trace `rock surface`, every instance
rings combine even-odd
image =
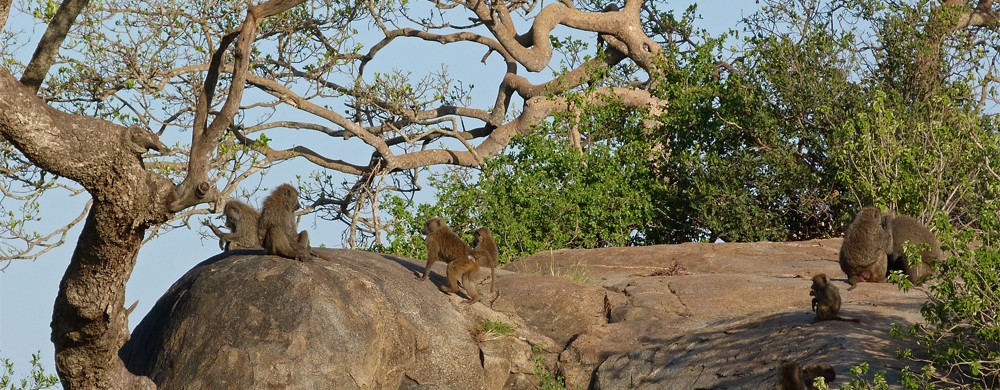
[[[497,272],[498,295],[489,294],[488,284],[481,285],[482,303],[464,304],[464,297],[442,294],[435,286],[445,283],[443,263],[435,266],[431,282],[415,280],[425,262],[374,253],[345,250],[320,250],[335,261],[299,262],[245,250],[216,256],[197,266],[173,285],[142,321],[120,353],[131,371],[151,377],[161,388],[488,389],[537,387],[546,369],[565,377],[567,388],[624,389],[768,388],[782,360],[832,364],[838,374],[834,386],[844,382],[852,365],[864,361],[896,378],[902,365],[893,355],[902,345],[888,336],[889,325],[920,322],[919,307],[926,297],[919,288],[903,293],[892,285],[864,283],[850,292],[837,262],[840,239],[782,243],[686,244],[644,247],[546,251],[516,262]],[[833,322],[812,323],[809,287],[815,273],[827,273],[840,288],[844,303],[840,315],[861,319],[861,323]],[[511,334],[483,332],[486,320],[512,325]]]

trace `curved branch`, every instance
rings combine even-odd
[[[604,58],[594,58],[573,70],[547,82],[537,85],[533,84],[524,77],[516,74],[509,73],[505,75],[502,83],[510,87],[526,100],[534,97],[558,94],[582,85],[586,82],[596,79],[595,75],[603,74],[626,58],[624,54],[617,50],[609,50]]]
[[[498,41],[486,37],[481,35],[468,32],[462,32],[450,34],[436,34],[411,28],[403,28],[401,29],[390,30],[385,32],[385,37],[372,47],[367,54],[362,57],[359,68],[359,74],[363,74],[367,63],[374,59],[375,55],[395,39],[399,37],[416,37],[427,41],[445,44],[459,42],[473,42],[481,44],[503,55],[505,61],[510,61],[512,58]]]
[[[655,56],[660,50],[659,45],[643,33],[640,15],[642,0],[628,0],[623,10],[595,13],[581,11],[561,3],[554,3],[544,7],[535,18],[530,30],[521,36],[517,34],[509,12],[503,1],[492,4],[492,8],[488,2],[476,2],[466,5],[482,20],[489,21],[486,25],[496,37],[500,43],[514,59],[528,70],[534,72],[540,72],[548,65],[552,57],[551,32],[558,24],[580,30],[595,32],[612,36],[624,43],[625,54],[646,70],[655,69]]]
[[[360,138],[367,144],[376,149],[380,155],[386,157],[394,155],[382,139],[370,133],[352,121],[335,112],[322,107],[298,95],[285,86],[273,80],[253,75],[250,75],[247,79],[248,82],[256,86],[278,98],[292,106],[327,120],[343,128],[347,131]]]
[[[536,97],[526,101],[523,112],[517,118],[494,129],[488,138],[470,152],[466,152],[442,149],[425,150],[398,156],[386,168],[390,170],[407,170],[435,164],[447,164],[473,167],[478,165],[478,158],[484,158],[495,155],[508,145],[514,136],[527,134],[537,125],[557,111],[566,109],[569,99],[562,97]],[[604,87],[584,96],[579,100],[574,100],[575,106],[603,106],[614,102],[645,110],[650,116],[659,116],[667,107],[667,103],[645,91],[616,87]]]
[[[289,160],[298,157],[302,157],[314,164],[329,169],[331,169],[350,174],[359,175],[368,173],[367,167],[348,163],[342,160],[338,160],[330,159],[308,148],[300,146],[296,146],[289,149],[280,150],[261,145],[250,139],[237,128],[232,128],[232,132],[238,141],[242,144],[252,148],[263,154],[266,160],[273,163],[280,161]]]

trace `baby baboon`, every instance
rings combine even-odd
[[[834,381],[836,377],[836,374],[831,364],[819,363],[821,364],[815,364],[807,365],[802,368],[802,376],[807,388],[812,389],[814,379],[818,377],[823,377],[826,383],[828,384]]]
[[[490,230],[484,227],[476,230],[474,234],[473,247],[473,254],[480,266],[489,266],[491,275],[490,291],[495,293],[495,271],[499,261],[498,248]]]
[[[852,286],[847,290],[853,290],[859,282],[886,282],[887,268],[887,254],[892,251],[892,244],[891,217],[882,215],[880,211],[873,207],[863,207],[845,233],[839,256],[839,261],[841,268],[848,276],[848,283]]]
[[[470,299],[466,303],[474,303],[480,299],[476,286],[479,266],[472,254],[472,249],[439,218],[431,218],[426,223],[422,233],[426,235],[427,263],[420,280],[426,280],[433,265],[438,259],[448,263],[447,272],[448,286],[439,286],[441,290],[447,293],[458,293],[458,283],[460,279]]]
[[[806,390],[806,385],[802,376],[802,371],[798,363],[790,361],[783,361],[779,369],[775,389],[778,390]]]
[[[860,322],[858,319],[840,317],[838,314],[841,306],[841,299],[838,288],[830,283],[829,278],[823,273],[814,275],[810,295],[814,297],[812,300],[812,309],[816,314],[814,322],[829,320],[834,320]]]
[[[225,226],[232,232],[228,233],[223,232],[207,220],[202,222],[211,229],[215,235],[219,236],[219,242],[220,248],[226,251],[261,247],[257,232],[257,224],[260,213],[252,207],[240,201],[231,199],[226,202],[223,211],[225,218]]]
[[[305,231],[296,234],[295,210],[300,208],[297,189],[288,184],[282,184],[273,190],[271,194],[264,200],[261,212],[257,222],[257,228],[258,238],[266,254],[280,256],[304,261],[310,258],[312,254],[309,248],[308,235]]]
[[[803,368],[798,363],[789,361],[783,361],[779,370],[776,386],[775,388],[779,390],[787,390],[791,389],[800,390],[813,389],[813,381],[816,377],[823,376],[826,382],[829,383],[835,379],[835,373],[831,365],[827,364],[816,364],[808,365]]]
[[[902,270],[913,284],[919,284],[930,275],[932,263],[939,259],[941,254],[938,241],[934,235],[927,227],[915,219],[905,215],[899,215],[892,219],[891,223],[893,244],[892,249],[888,254],[888,266],[890,270]],[[908,241],[920,248],[921,263],[912,266],[908,261],[903,250],[904,243]]]

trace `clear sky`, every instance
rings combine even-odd
[[[17,379],[26,374],[31,354],[41,350],[43,365],[48,373],[54,373],[54,349],[50,339],[50,324],[53,306],[61,277],[67,267],[81,227],[82,223],[68,235],[66,244],[33,261],[16,261],[0,274],[0,356],[14,361]],[[199,262],[219,252],[216,240],[201,240],[196,230],[178,229],[143,246],[140,251],[138,261],[126,289],[126,307],[138,299],[139,303],[128,323],[134,327],[172,283]],[[695,25],[708,29],[714,35],[735,26],[738,20],[759,7],[753,0],[699,1],[698,13],[703,17]],[[306,216],[300,222],[300,228],[309,230],[314,246],[341,247],[341,234],[343,226]],[[44,30],[28,24],[28,17],[13,12],[4,30],[26,31],[24,37],[29,38],[20,52],[22,62],[27,63],[37,41]],[[41,207],[52,215],[78,212],[85,199],[54,199],[45,199]],[[439,56],[428,55],[426,47],[421,47],[421,52],[410,55],[400,53],[407,59],[406,68],[413,68],[413,61],[418,61],[430,70],[440,66]],[[270,171],[269,177],[291,177],[308,172],[311,168],[305,164],[293,164]],[[695,0],[661,2],[661,10],[672,6],[678,15]],[[484,86],[497,85],[494,81],[473,78],[471,82],[482,87],[475,89],[477,93],[493,93],[495,88]],[[481,56],[481,49],[477,49],[476,60]],[[412,45],[397,45],[401,50]],[[472,69],[469,74],[484,73]],[[260,199],[253,199],[253,203],[259,204]]]

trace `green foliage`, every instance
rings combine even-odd
[[[888,390],[889,386],[884,376],[886,371],[878,371],[870,381],[867,377],[870,369],[868,362],[863,362],[850,368],[851,381],[840,388],[843,390],[864,390],[868,389],[883,390]]]
[[[955,233],[947,223],[940,223],[938,235],[944,237],[944,246],[952,249],[952,256],[936,264],[937,279],[929,288],[929,300],[920,309],[925,322],[904,328],[895,327],[893,331],[896,335],[916,341],[919,347],[917,351],[904,350],[899,354],[904,358],[921,363],[920,372],[904,376],[905,380],[916,388],[938,385],[978,389],[987,389],[1000,387],[1000,322],[997,317],[1000,305],[1000,251],[990,246],[969,247],[966,243],[975,236],[967,231]]]
[[[637,245],[645,242],[645,232],[656,211],[653,200],[662,187],[649,173],[647,145],[640,142],[622,143],[612,146],[610,142],[593,143],[582,151],[569,147],[565,141],[555,137],[535,134],[519,138],[512,142],[513,152],[487,160],[477,182],[459,172],[453,172],[432,180],[431,185],[438,190],[438,203],[433,205],[421,204],[411,213],[412,204],[398,196],[385,199],[386,211],[394,220],[387,229],[386,243],[380,250],[402,255],[423,257],[423,239],[419,232],[427,218],[442,216],[455,231],[468,239],[472,230],[483,225],[492,230],[500,248],[501,262],[548,249]]]
[[[0,358],[0,386],[0,390],[32,390],[47,389],[59,384],[59,380],[57,376],[53,374],[46,374],[40,362],[41,355],[40,351],[32,355],[31,363],[31,369],[28,375],[15,382],[14,378],[14,366],[13,362],[5,358]]]

